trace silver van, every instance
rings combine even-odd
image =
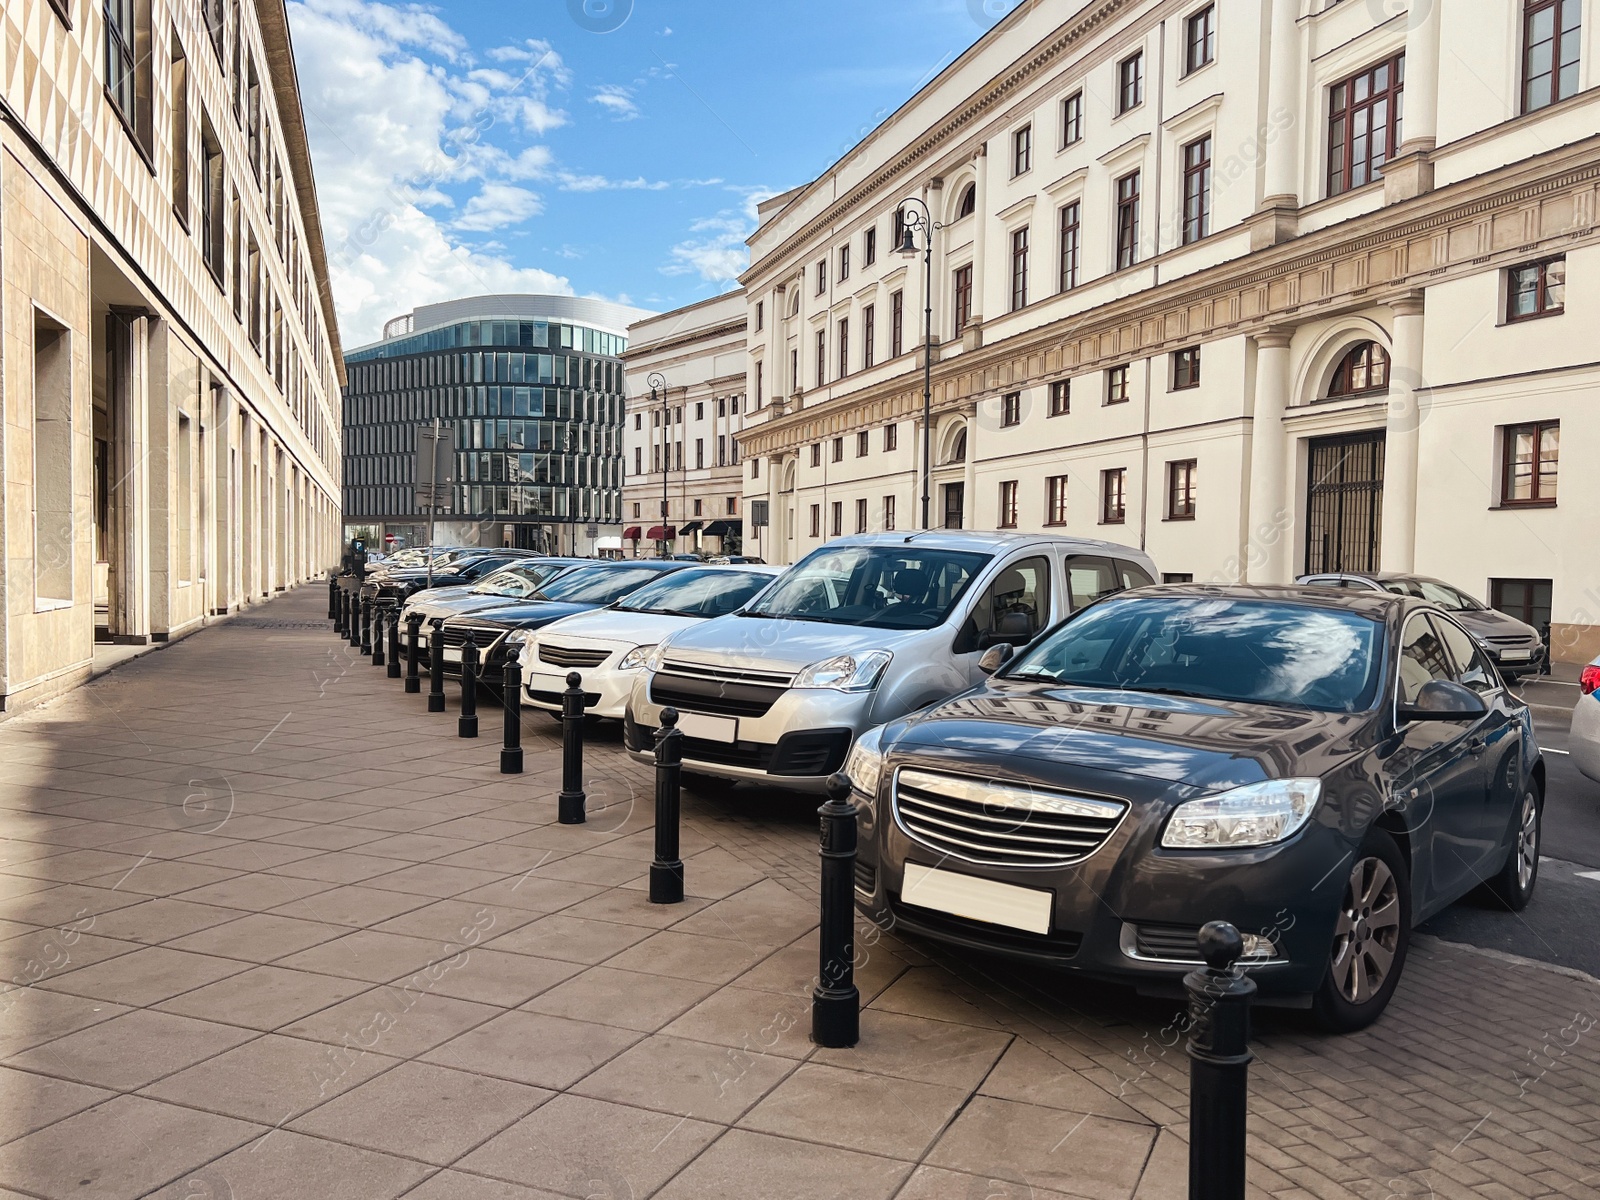
[[[1108,594],[1154,582],[1155,567],[1147,553],[1112,543],[1026,533],[934,530],[836,538],[803,559],[772,586],[732,614],[699,623],[655,647],[634,683],[625,720],[624,743],[636,759],[650,760],[663,707],[678,709],[686,774],[766,782],[821,792],[829,774],[841,768],[854,738],[867,729],[963,691],[981,680],[979,660],[987,648],[1004,643],[1021,646],[1046,627]]]

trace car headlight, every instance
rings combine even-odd
[[[536,635],[531,630],[513,630],[505,635],[505,641],[507,645],[515,644],[519,649],[519,656],[528,652],[537,640]]]
[[[1195,799],[1176,806],[1161,839],[1162,847],[1184,849],[1235,848],[1262,846],[1284,841],[1306,823],[1320,798],[1320,779],[1270,780],[1233,789],[1219,795]]]
[[[617,669],[623,671],[630,671],[646,669],[657,648],[655,644],[650,645],[637,646],[625,654],[617,665]]]
[[[792,684],[794,688],[826,689],[844,691],[867,691],[875,687],[893,656],[887,651],[871,651],[857,655],[841,655],[806,667],[796,675]]]
[[[843,770],[850,779],[855,790],[870,798],[876,796],[881,776],[884,760],[881,748],[882,725],[868,730],[857,738],[847,758]]]
[[[666,652],[666,643],[661,643],[649,648],[649,652],[643,657],[643,668],[653,673],[660,671],[664,663]]]

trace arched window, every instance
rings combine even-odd
[[[800,303],[800,293],[799,284],[791,284],[792,293],[787,316],[792,317],[798,315]]]
[[[1389,381],[1389,358],[1383,347],[1373,340],[1355,344],[1340,360],[1334,370],[1327,389],[1327,398],[1340,398],[1387,390]]]
[[[961,194],[956,215],[957,220],[974,214],[976,206],[976,189],[975,184],[969,183]]]
[[[946,464],[954,464],[965,463],[967,456],[967,432],[964,427],[956,431],[951,441],[949,451],[946,457]]]

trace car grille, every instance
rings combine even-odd
[[[794,676],[778,672],[718,667],[668,660],[651,679],[650,693],[653,703],[673,706],[683,710],[728,716],[763,717],[790,686]]]
[[[900,827],[922,844],[966,861],[1003,866],[1063,866],[1082,860],[1101,846],[1119,823],[1128,806],[1123,802],[1074,795],[1012,783],[903,768],[897,770],[893,797],[895,815]]]
[[[482,650],[506,632],[505,627],[446,624],[440,631],[439,639],[442,646],[449,647],[460,647],[465,643],[469,629],[477,646]]]
[[[870,895],[874,890],[876,881],[876,868],[874,863],[862,861],[858,856],[854,865],[854,885],[857,890]]]
[[[1197,939],[1199,926],[1141,924],[1134,927],[1135,948],[1139,956],[1145,958],[1201,962]]]
[[[591,649],[553,645],[541,642],[539,646],[538,657],[541,662],[561,667],[576,668],[591,668],[599,665],[610,656],[611,651],[607,649]]]
[[[1501,646],[1519,647],[1529,645],[1537,640],[1526,635],[1495,635],[1478,639],[1484,643]]]

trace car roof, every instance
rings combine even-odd
[[[1146,552],[1121,544],[1095,539],[1013,531],[932,529],[919,531],[859,534],[829,539],[825,544],[826,548],[857,546],[912,546],[994,553],[1028,545],[1058,545],[1081,552],[1102,554],[1142,561],[1148,557]]]
[[[1307,607],[1332,608],[1356,611],[1380,621],[1402,611],[1418,608],[1440,611],[1436,605],[1421,599],[1385,591],[1353,592],[1316,585],[1221,584],[1185,583],[1152,585],[1130,593],[1117,593],[1137,597],[1162,595],[1204,598],[1255,599],[1297,604]]]

